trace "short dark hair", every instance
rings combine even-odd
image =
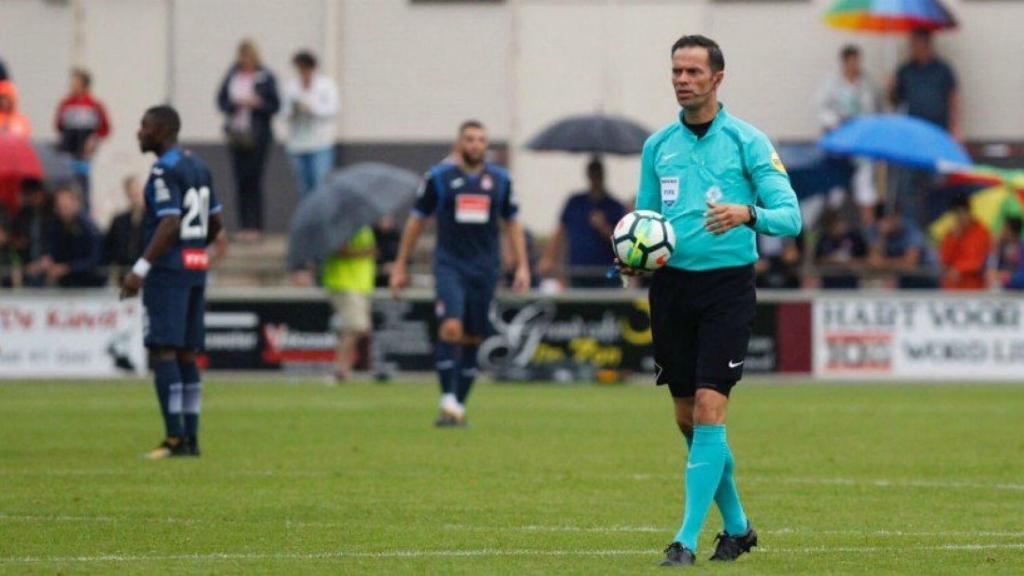
[[[296,66],[302,68],[316,68],[318,63],[317,59],[313,53],[307,50],[301,50],[294,55],[291,62]]]
[[[154,118],[159,123],[165,126],[171,134],[175,137],[179,134],[181,126],[181,121],[178,113],[171,105],[157,105],[148,109],[145,114]]]
[[[874,216],[877,221],[890,216],[901,216],[901,211],[898,205],[889,206],[885,201],[876,202],[874,209]]]
[[[932,37],[932,31],[925,28],[915,28],[911,33],[911,39],[925,40],[930,41]]]
[[[959,209],[970,210],[970,202],[966,194],[956,194],[950,201],[949,208],[955,210]]]
[[[860,56],[861,52],[860,48],[857,45],[847,44],[841,49],[840,54],[841,60],[845,61],[852,57],[856,56]]]
[[[591,158],[586,167],[586,174],[591,177],[598,176],[603,176],[605,171],[604,169],[604,165],[600,157],[596,157]]]
[[[701,35],[684,35],[677,40],[673,45],[670,54],[674,54],[676,50],[684,48],[697,47],[703,48],[707,51],[709,64],[712,72],[718,72],[725,69],[725,63],[724,56],[719,45],[713,40]]]
[[[1017,236],[1021,235],[1024,228],[1024,221],[1019,217],[1011,216],[1005,217],[1005,228]]]
[[[86,88],[91,87],[91,74],[84,68],[77,67],[72,69],[71,75],[78,78]]]
[[[45,192],[45,187],[43,181],[37,178],[26,178],[21,181],[21,193],[26,193]]]
[[[485,128],[484,124],[478,120],[472,119],[468,119],[461,123],[458,130],[458,134],[463,134],[466,130],[471,129],[479,129],[484,130]]]

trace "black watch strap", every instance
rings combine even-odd
[[[749,221],[745,224],[753,229],[756,225],[757,219],[757,213],[754,205],[750,204],[752,205],[747,205],[749,213]]]

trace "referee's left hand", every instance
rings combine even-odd
[[[750,218],[749,206],[737,204],[719,204],[707,202],[708,209],[705,213],[705,228],[713,235],[720,235],[738,226],[746,224]]]

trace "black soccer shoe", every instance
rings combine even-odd
[[[757,532],[753,528],[748,521],[748,529],[746,533],[736,536],[730,536],[724,531],[716,535],[716,548],[714,553],[710,558],[711,561],[735,561],[741,554],[750,552],[751,548],[756,547],[758,540]]]
[[[183,455],[194,457],[199,457],[201,454],[197,437],[186,437],[185,442],[186,453]]]
[[[664,551],[666,556],[659,566],[666,567],[684,567],[694,565],[696,560],[695,555],[693,552],[678,542],[672,542]]]
[[[188,448],[184,438],[172,437],[168,437],[155,448],[146,454],[145,458],[151,460],[157,460],[188,455]]]

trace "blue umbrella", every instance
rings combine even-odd
[[[820,148],[832,153],[868,157],[897,164],[911,166],[931,171],[938,171],[939,165],[947,163],[971,165],[972,160],[962,146],[941,128],[924,120],[902,115],[877,115],[857,118],[828,134],[819,141]]]

